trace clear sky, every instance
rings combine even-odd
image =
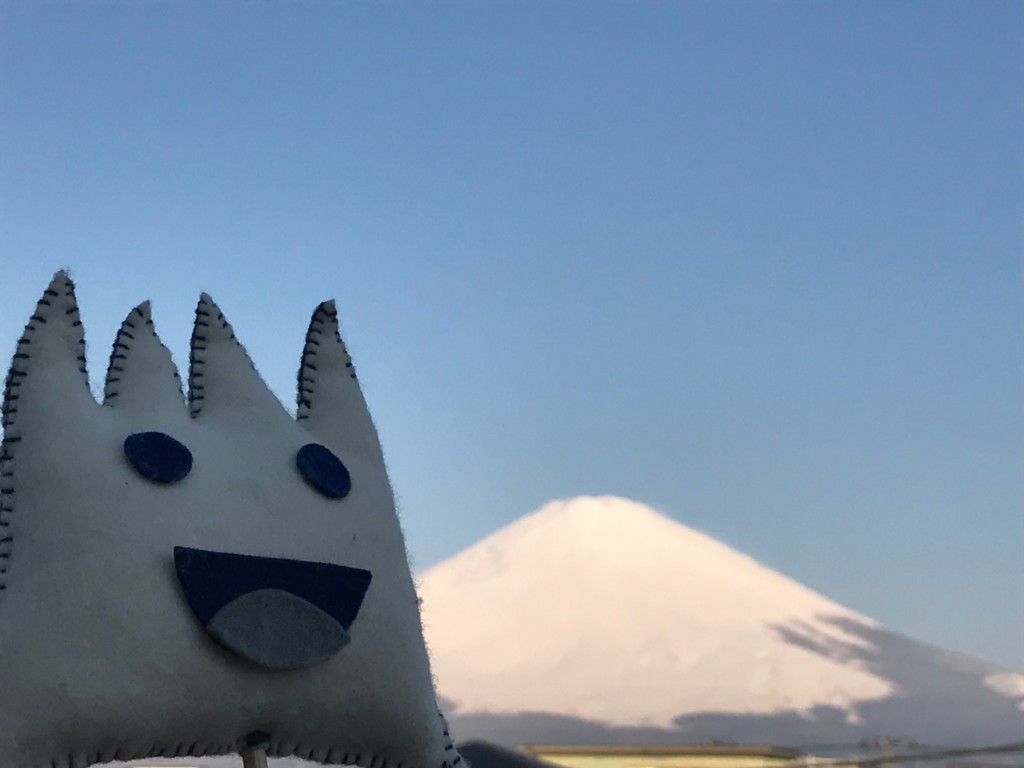
[[[0,353],[6,359],[51,273],[66,266],[77,280],[94,382],[101,380],[115,329],[134,303],[149,297],[160,333],[183,367],[197,293],[213,294],[274,391],[291,406],[303,332],[316,302],[334,297],[386,450],[415,566],[422,570],[552,498],[611,492],[645,502],[895,629],[1022,670],[1024,662],[1024,5],[1018,2],[348,2],[57,2],[0,0]]]

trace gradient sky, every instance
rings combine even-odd
[[[901,632],[1024,670],[1024,4],[1017,2],[279,2],[0,2],[0,349],[5,361],[53,270],[68,267],[77,282],[96,389],[119,321],[136,302],[149,297],[161,336],[183,366],[198,291],[214,295],[273,390],[291,407],[304,329],[315,303],[333,296],[385,446],[415,567],[420,571],[552,498],[607,493],[637,498]]]

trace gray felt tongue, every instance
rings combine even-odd
[[[349,635],[339,622],[315,605],[286,591],[277,589],[258,589],[244,594],[226,604],[211,618],[206,629],[219,643],[238,655],[264,667],[275,669],[301,669],[315,666],[329,659],[350,641]]]

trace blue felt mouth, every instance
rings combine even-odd
[[[273,669],[299,669],[318,665],[334,655],[349,641],[349,631],[361,607],[371,580],[370,571],[340,565],[209,551],[185,547],[174,547],[174,559],[178,579],[192,611],[208,634],[228,650],[260,666]]]

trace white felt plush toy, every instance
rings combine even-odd
[[[295,755],[315,761],[378,768],[462,768],[439,712],[421,631],[417,598],[378,438],[338,331],[333,302],[319,305],[312,317],[301,360],[297,418],[292,418],[266,387],[216,305],[205,294],[199,302],[192,341],[187,403],[169,354],[154,332],[147,303],[130,312],[115,340],[101,406],[90,393],[85,368],[84,339],[71,281],[60,272],[46,290],[18,345],[5,387],[0,524],[0,766],[6,768],[75,768],[112,760],[232,753],[257,744],[272,756]]]

